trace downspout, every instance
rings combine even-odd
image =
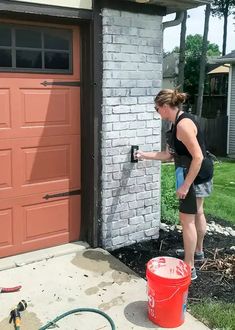
[[[178,25],[182,23],[184,16],[184,11],[180,11],[176,12],[176,14],[175,19],[171,21],[167,21],[162,23],[162,28],[164,32],[164,29],[170,27]]]

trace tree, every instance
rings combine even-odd
[[[183,89],[184,81],[184,76],[185,58],[185,46],[186,30],[187,12],[188,11],[184,11],[184,16],[183,20],[181,24],[180,42],[179,57],[179,65],[178,70],[179,68],[178,83],[179,88],[182,92]]]
[[[222,53],[223,57],[226,53],[227,33],[227,27],[228,17],[231,13],[232,15],[232,10],[235,6],[235,0],[214,0],[212,4],[212,15],[214,16],[218,16],[219,18],[223,17],[224,21],[223,30],[223,38]]]
[[[197,114],[200,118],[201,117],[202,111],[203,98],[204,88],[205,75],[206,61],[206,57],[208,42],[208,41],[209,21],[211,8],[210,9],[210,4],[207,4],[206,7],[205,16],[204,31],[202,48],[201,55],[200,63],[199,82],[198,92],[197,105]]]
[[[198,92],[199,74],[200,61],[202,53],[203,41],[203,37],[198,34],[194,35],[189,35],[186,37],[185,50],[185,62],[184,77],[185,75],[184,84],[184,89],[192,98]],[[207,51],[206,52],[206,57],[213,56],[220,56],[219,46],[217,44],[211,43],[207,41],[206,44]]]

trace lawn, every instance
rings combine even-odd
[[[213,191],[212,195],[208,198],[205,198],[205,213],[221,219],[226,220],[234,224],[235,224],[235,161],[227,160],[223,160],[223,161],[215,163],[214,168]],[[162,169],[162,218],[168,222],[177,222],[178,216],[178,209],[177,202],[175,198],[175,183],[174,164],[163,164]]]
[[[213,192],[211,196],[205,199],[205,213],[212,216],[213,218],[225,220],[235,226],[235,161],[224,159],[220,162],[216,162],[214,166]],[[223,330],[235,330],[235,304],[222,301],[209,299],[205,295],[205,298],[196,303],[189,303],[189,311],[197,318],[207,325],[212,329]],[[161,182],[162,186],[161,203],[162,212],[161,217],[163,222],[178,223],[178,207],[175,195],[175,181],[174,164],[163,164],[162,169],[162,177]]]

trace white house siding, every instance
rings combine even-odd
[[[161,121],[156,116],[153,101],[154,97],[161,87],[162,75],[162,34],[161,27],[162,17],[108,9],[104,9],[102,13],[103,21],[103,97],[102,114],[103,118],[102,135],[102,242],[104,247],[111,250],[140,241],[158,238],[160,218],[160,163],[156,161],[141,161],[137,163],[130,163],[130,151],[131,145],[139,145],[142,150],[160,150],[160,141]]]
[[[233,65],[231,71],[231,84],[230,103],[230,107],[229,112],[230,110],[229,117],[229,140],[228,138],[229,147],[228,154],[234,156],[235,154],[235,93],[232,91],[235,91],[235,65]]]
[[[92,0],[52,0],[14,0],[17,1],[21,2],[34,3],[44,5],[50,5],[66,7],[81,9],[92,9]]]

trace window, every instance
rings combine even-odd
[[[63,73],[72,73],[72,31],[68,30],[54,29],[39,27],[21,26],[17,26],[2,24],[0,24],[0,71],[21,72],[29,71],[30,72]]]

